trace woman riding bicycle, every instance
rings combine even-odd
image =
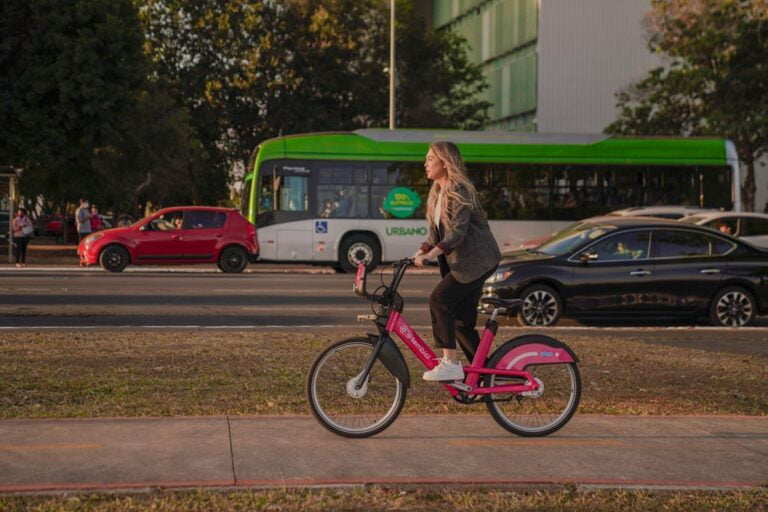
[[[479,336],[475,329],[477,317],[477,305],[481,295],[483,283],[496,269],[501,256],[498,246],[491,232],[475,189],[468,177],[465,165],[456,144],[446,141],[437,141],[432,144],[426,156],[425,166],[427,178],[433,181],[427,203],[428,239],[413,256],[415,266],[422,267],[425,261],[437,258],[442,279],[432,292],[429,301],[435,345],[443,350],[443,357],[439,365],[424,374],[423,379],[433,381],[463,380],[464,376],[463,368],[457,357],[456,346],[457,339],[468,356],[474,353],[479,343]]]

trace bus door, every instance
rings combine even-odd
[[[273,165],[262,171],[260,200],[259,229],[264,231],[266,236],[264,242],[268,243],[272,242],[275,246],[274,259],[286,261],[310,261],[312,257],[311,250],[313,225],[310,218],[309,199],[309,180],[311,171],[307,165]]]

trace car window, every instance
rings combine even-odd
[[[737,236],[738,230],[738,218],[732,217],[728,218],[715,219],[704,224],[706,226],[732,236]]]
[[[169,213],[163,214],[153,219],[147,226],[148,229],[154,231],[171,231],[181,229],[182,218],[183,212],[179,211],[175,211]]]
[[[742,236],[763,236],[768,235],[768,219],[757,218],[753,217],[742,217],[742,225],[744,226]]]
[[[207,211],[197,210],[191,210],[186,212],[184,219],[183,229],[187,230],[202,229],[211,229],[222,228],[226,221],[227,214],[223,212]]]
[[[732,250],[736,245],[735,243],[719,238],[715,237],[711,237],[710,254],[714,256],[726,254]]]
[[[566,254],[591,241],[594,240],[615,229],[615,226],[598,226],[587,224],[579,224],[565,229],[556,234],[537,248],[536,251],[551,255],[561,255]]]
[[[593,245],[587,251],[598,256],[597,261],[612,261],[644,259],[648,257],[650,235],[648,231],[631,231],[633,232],[621,233],[609,236]]]
[[[668,231],[659,230],[654,232],[652,246],[653,258],[674,258],[704,256],[712,254],[712,246],[716,244],[719,248],[721,240],[702,233],[670,230]]]

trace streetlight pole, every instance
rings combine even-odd
[[[390,50],[389,81],[389,130],[395,130],[395,0],[390,0],[391,9],[390,10]]]

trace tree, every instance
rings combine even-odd
[[[205,159],[203,148],[192,127],[189,112],[178,105],[171,96],[165,82],[152,80],[146,83],[144,88],[139,91],[135,108],[126,119],[126,133],[116,145],[100,149],[95,154],[94,167],[99,176],[105,181],[113,177],[119,177],[103,193],[105,203],[113,206],[114,211],[129,212],[139,214],[143,212],[147,203],[166,206],[201,202],[195,184],[203,170],[202,163]]]
[[[743,203],[748,210],[754,210],[755,180],[755,163],[768,149],[768,14],[764,3],[747,0],[653,0],[653,9],[647,19],[650,50],[669,56],[669,65],[652,70],[647,77],[618,94],[619,118],[605,130],[610,133],[676,135],[712,135],[728,137],[734,141],[740,160],[745,164],[747,172],[742,189]]]
[[[168,80],[178,101],[189,109],[194,128],[208,156],[209,189],[219,191],[224,171],[236,165],[244,165],[253,149],[260,141],[273,136],[312,131],[344,130],[387,125],[388,103],[389,0],[286,0],[282,1],[214,0],[143,0],[140,10],[148,41],[147,46],[158,76]],[[487,119],[487,104],[476,97],[486,87],[480,68],[468,62],[465,42],[454,33],[430,31],[414,12],[412,0],[398,0],[398,127],[477,128]]]
[[[76,201],[79,196],[96,197],[118,177],[102,176],[95,172],[92,160],[98,152],[115,144],[124,134],[125,120],[136,104],[136,91],[146,75],[145,58],[142,51],[143,36],[136,9],[131,0],[74,0],[66,3],[53,0],[6,0],[0,4],[0,159],[25,168],[21,189],[28,196],[43,194],[59,207]]]

